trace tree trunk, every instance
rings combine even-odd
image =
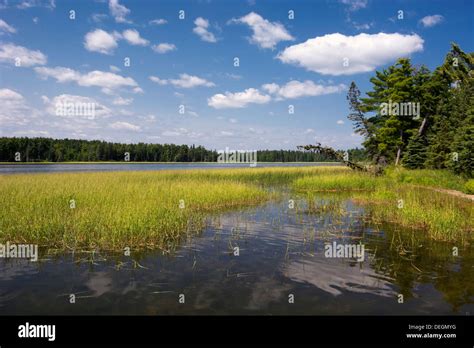
[[[425,117],[422,122],[418,131],[418,135],[422,135],[423,132],[425,128],[427,120],[426,117]]]
[[[396,162],[395,160],[395,165],[398,166],[400,159],[401,152],[401,148],[399,147],[397,151]]]

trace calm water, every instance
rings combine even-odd
[[[101,253],[45,255],[36,263],[17,260],[0,260],[0,314],[294,314],[344,315],[359,314],[474,314],[474,252],[472,247],[460,249],[458,258],[451,255],[452,245],[426,240],[422,234],[402,230],[390,225],[372,226],[365,221],[367,212],[347,199],[339,196],[311,197],[293,197],[289,193],[284,201],[268,203],[259,207],[221,214],[209,218],[207,226],[201,234],[186,237],[173,254],[164,255],[160,252],[132,253],[131,257]],[[341,243],[362,243],[365,247],[365,261],[357,262],[353,259],[326,258],[324,254],[324,245],[334,241]],[[287,199],[295,199],[297,209],[289,209]],[[76,304],[69,304],[69,294],[76,294]],[[398,304],[398,294],[404,294],[404,304]],[[180,293],[185,295],[185,304],[178,303]],[[239,257],[232,254],[235,246],[239,247]],[[289,295],[294,295],[294,303],[288,303]]]
[[[241,163],[231,164],[217,163],[162,163],[123,163],[79,164],[0,164],[0,174],[47,172],[86,172],[109,171],[132,171],[155,170],[201,169],[230,168],[248,168],[250,164]],[[310,162],[306,163],[258,163],[256,167],[291,167],[331,165],[340,165],[340,163],[319,163]]]

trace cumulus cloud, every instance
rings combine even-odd
[[[175,45],[174,44],[166,43],[161,43],[157,45],[153,45],[152,48],[155,52],[162,54],[172,51],[176,50],[177,49]]]
[[[440,23],[444,20],[444,17],[441,15],[429,15],[431,16],[426,16],[424,17],[420,20],[421,24],[425,27],[432,27]]]
[[[163,19],[156,19],[149,21],[149,24],[152,25],[163,25],[167,23],[167,20]]]
[[[2,88],[0,91],[0,102],[1,106],[0,111],[0,122],[2,125],[13,124],[22,125],[27,123],[27,118],[24,116],[27,112],[29,108],[26,104],[25,98],[19,93],[13,90],[6,88]]]
[[[62,94],[50,99],[45,96],[42,97],[43,101],[46,106],[46,111],[50,114],[55,116],[64,117],[76,116],[81,117],[83,116],[89,118],[112,116],[112,110],[92,98],[83,96],[66,94]],[[89,113],[93,110],[93,115]]]
[[[18,63],[23,67],[29,67],[37,65],[43,65],[47,63],[47,57],[41,52],[37,50],[35,51],[26,48],[22,46],[18,46],[14,44],[10,43],[0,44],[0,62],[9,63],[15,65]]]
[[[347,88],[344,84],[324,86],[325,85],[315,84],[313,81],[307,80],[303,82],[293,80],[284,85],[280,86],[274,83],[270,84],[266,84],[262,86],[262,89],[273,95],[275,95],[277,99],[293,99],[308,96],[317,96],[338,93],[347,89]]]
[[[0,32],[4,32],[9,33],[11,34],[16,33],[16,29],[8,24],[4,20],[0,19]]]
[[[238,19],[234,19],[230,22],[244,24],[249,26],[253,32],[250,42],[255,44],[262,48],[269,48],[273,49],[280,41],[290,41],[294,40],[293,36],[289,33],[283,25],[277,22],[271,22],[265,19],[255,12],[252,12]]]
[[[115,98],[112,103],[115,105],[126,106],[124,105],[129,105],[133,102],[133,98],[123,98],[119,96]]]
[[[104,93],[112,92],[117,89],[124,87],[131,87],[133,92],[135,88],[139,88],[135,80],[129,77],[124,77],[114,73],[95,70],[84,74],[72,69],[63,67],[47,68],[49,67],[38,67],[34,69],[42,78],[46,79],[50,77],[61,83],[74,82],[80,86],[91,87],[100,87]]]
[[[140,131],[141,128],[138,126],[127,122],[119,121],[117,122],[115,122],[110,125],[111,128],[117,130]]]
[[[244,91],[235,93],[225,92],[225,94],[216,94],[209,98],[208,99],[208,105],[216,109],[231,108],[242,108],[250,104],[264,104],[268,103],[272,98],[268,95],[261,94],[257,89],[253,88],[249,88]]]
[[[310,71],[328,75],[349,75],[353,74],[373,71],[379,66],[386,64],[400,57],[406,56],[415,52],[422,51],[424,40],[416,34],[409,35],[405,35],[397,33],[389,34],[384,33],[372,34],[367,34],[363,33],[355,36],[347,36],[339,33],[336,33],[310,39],[305,42],[288,47],[278,54],[277,58],[283,62],[303,67]]]
[[[96,30],[89,32],[85,35],[84,42],[84,47],[88,50],[93,52],[97,52],[110,55],[118,45],[117,41],[122,37],[118,32],[109,33],[101,29],[96,29]]]
[[[130,22],[126,17],[130,12],[130,10],[124,6],[120,4],[118,0],[109,0],[109,9],[110,13],[114,18],[117,23],[130,23]]]
[[[194,21],[195,27],[193,28],[193,32],[198,35],[201,39],[202,40],[207,42],[214,43],[217,41],[213,33],[208,30],[209,25],[209,21],[201,17],[199,17]]]
[[[149,42],[149,41],[141,37],[139,32],[137,30],[133,29],[129,29],[124,31],[123,31],[122,35],[125,40],[132,45],[148,46]]]
[[[180,74],[178,79],[161,79],[155,76],[149,76],[150,80],[161,85],[166,85],[170,84],[180,88],[191,88],[199,86],[211,87],[216,85],[214,83],[207,80],[199,77],[186,74]]]

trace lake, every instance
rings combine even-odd
[[[155,170],[211,169],[226,168],[248,168],[250,164],[242,163],[219,163],[215,162],[205,163],[186,163],[181,163],[93,163],[89,164],[85,163],[73,164],[0,164],[0,174],[28,173],[63,172],[87,172],[110,171],[132,171]],[[340,163],[324,163],[304,162],[293,163],[289,162],[285,163],[273,163],[268,162],[264,163],[258,163],[256,167],[291,167],[340,165]]]
[[[297,195],[288,190],[282,199],[251,208],[210,215],[203,231],[197,235],[187,235],[173,253],[164,254],[158,250],[136,253],[131,249],[131,255],[105,253],[98,250],[93,253],[43,252],[37,263],[17,259],[0,260],[0,313],[5,314],[143,314],[147,315],[200,314],[220,315],[229,314],[351,315],[358,314],[419,314],[423,315],[444,314],[468,315],[474,313],[474,250],[472,246],[461,247],[457,257],[452,256],[452,244],[429,240],[421,233],[405,230],[391,224],[374,225],[367,222],[368,211],[352,202],[349,197],[339,194]],[[333,242],[362,244],[366,247],[364,259],[360,262],[355,258],[334,258],[325,256],[325,246]],[[294,207],[290,209],[289,200],[294,200]],[[75,303],[70,303],[72,293],[75,297]]]

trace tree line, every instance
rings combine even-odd
[[[125,161],[127,154],[130,161],[177,162],[216,162],[218,155],[217,150],[209,150],[201,146],[195,146],[167,144],[149,144],[145,143],[127,144],[108,142],[95,140],[57,139],[39,137],[35,138],[21,137],[0,137],[0,162],[44,162],[93,161]],[[334,158],[325,155],[292,150],[263,150],[257,152],[257,160],[263,162],[301,162],[334,161]],[[348,154],[364,160],[365,152],[361,149],[351,149]]]
[[[431,71],[425,66],[414,66],[408,58],[399,59],[394,65],[377,72],[370,80],[372,88],[363,98],[356,84],[352,81],[347,97],[350,109],[349,119],[353,121],[355,132],[363,136],[363,145],[369,159],[376,164],[385,165],[392,164],[414,169],[424,168],[439,169],[447,168],[466,177],[473,177],[474,169],[474,53],[466,53],[457,45],[453,43],[442,65]]]

